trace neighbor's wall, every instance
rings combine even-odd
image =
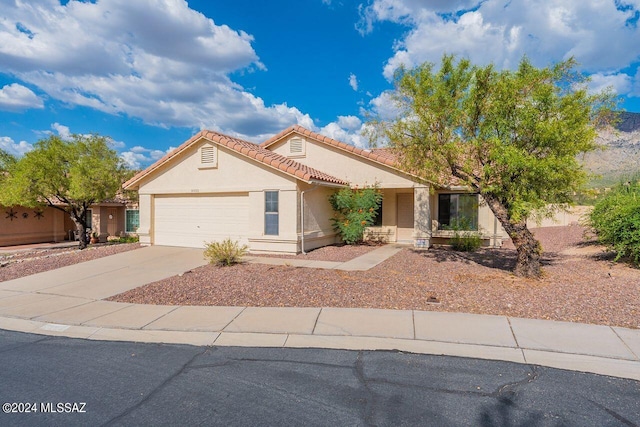
[[[551,218],[547,218],[538,223],[532,219],[528,220],[527,225],[528,228],[548,227],[561,226],[578,225],[583,223],[592,210],[593,206],[572,206],[567,212],[563,211],[558,212]]]
[[[65,213],[59,210],[48,207],[43,210],[41,216],[38,216],[35,209],[22,207],[14,207],[12,208],[0,207],[0,246],[7,246],[25,244],[62,241],[68,238],[68,231],[65,226]]]

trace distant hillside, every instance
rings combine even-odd
[[[619,116],[620,123],[616,127],[619,131],[628,133],[640,130],[640,113],[625,112],[621,112]]]
[[[601,176],[592,180],[592,186],[610,186],[624,179],[640,174],[640,113],[632,113],[622,112],[619,117],[620,121],[614,129],[601,131],[597,142],[607,148],[584,155],[583,162],[588,171]]]

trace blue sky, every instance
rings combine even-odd
[[[294,123],[349,143],[364,146],[367,140],[360,135],[368,113],[385,116],[394,111],[388,100],[394,70],[400,65],[414,66],[425,61],[438,62],[444,52],[466,57],[479,64],[493,63],[499,68],[514,68],[525,53],[539,67],[574,56],[579,61],[581,70],[591,76],[593,90],[611,86],[623,100],[622,108],[640,113],[640,0],[328,0],[212,1],[154,0],[40,1],[0,0],[0,147],[18,156],[29,150],[34,142],[51,134],[98,133],[112,137],[114,147],[132,168],[145,167],[204,127],[259,143]]]

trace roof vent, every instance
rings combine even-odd
[[[203,145],[200,150],[200,160],[201,166],[206,167],[216,167],[217,165],[216,147],[209,145]]]
[[[304,141],[300,138],[294,138],[289,141],[289,154],[295,156],[302,156],[305,154],[304,151]]]

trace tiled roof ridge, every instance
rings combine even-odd
[[[304,136],[306,136],[326,144],[357,155],[381,164],[400,170],[397,159],[393,154],[388,151],[382,152],[375,150],[367,150],[356,147],[320,134],[312,131],[299,125],[293,125],[260,144],[260,146],[266,148],[287,135],[295,132]]]
[[[264,148],[259,145],[237,138],[217,132],[208,130],[201,130],[175,149],[168,153],[149,167],[140,172],[122,185],[126,188],[151,173],[188,148],[197,141],[204,138],[213,142],[219,144],[236,152],[287,174],[308,182],[313,180],[317,180],[335,184],[344,185],[349,184],[344,181],[330,175],[287,158]]]

